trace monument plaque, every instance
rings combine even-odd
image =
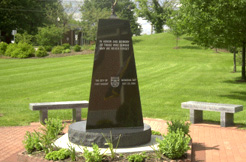
[[[112,13],[110,19],[100,19],[98,27],[96,46],[91,84],[91,88],[87,120],[74,123],[69,126],[68,135],[69,141],[78,145],[91,146],[92,142],[96,144],[100,147],[107,147],[106,144],[105,137],[112,140],[114,147],[118,144],[118,147],[129,147],[136,146],[148,143],[151,138],[151,127],[143,122],[141,106],[135,62],[132,43],[130,27],[129,21],[117,19],[116,15]]]
[[[88,112],[86,129],[110,128],[123,127],[143,127],[143,123],[139,91],[133,48],[129,21],[117,19],[100,19],[99,21],[97,37],[93,71],[91,85],[91,89]]]

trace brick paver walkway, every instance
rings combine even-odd
[[[239,130],[233,127],[222,128],[218,125],[208,124],[193,124],[190,128],[190,134],[192,138],[193,146],[193,155],[192,160],[198,162],[245,162],[246,160],[246,130]],[[22,142],[26,131],[33,131],[35,128],[37,131],[41,124],[36,123],[29,126],[4,127],[0,127],[0,162],[17,162],[17,153],[21,152],[24,148]],[[162,133],[166,133],[168,131],[166,130],[167,126],[166,121],[157,119],[153,119],[145,118],[144,122],[151,125],[152,129],[158,131]],[[67,129],[64,130],[67,132]]]

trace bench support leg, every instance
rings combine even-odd
[[[190,120],[192,124],[197,123],[199,123],[203,121],[203,111],[202,110],[198,110],[190,109]]]
[[[78,121],[76,122],[81,121],[81,108],[74,108],[73,111],[73,121]]]
[[[45,124],[45,119],[49,118],[48,117],[48,110],[40,110],[40,122],[43,124]]]
[[[234,119],[234,114],[233,113],[229,113],[221,112],[221,120],[220,118],[221,127],[225,127],[234,125],[234,121],[233,123]]]

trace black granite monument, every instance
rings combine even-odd
[[[78,122],[70,125],[69,132],[69,140],[74,143],[88,146],[92,143],[97,143],[100,147],[104,147],[105,140],[102,134],[107,137],[112,136],[113,138],[113,143],[117,143],[119,136],[121,136],[120,140],[119,147],[126,147],[140,145],[149,142],[151,137],[151,127],[143,123],[141,105],[134,57],[130,27],[129,21],[117,19],[114,15],[109,19],[100,19],[98,27],[96,46],[93,71],[91,85],[91,89],[88,112],[87,122]]]

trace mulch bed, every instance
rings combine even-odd
[[[36,57],[24,58],[27,59],[39,59],[48,58],[63,57],[69,56],[80,55],[94,54],[94,50],[85,50],[78,52],[74,52],[73,49],[70,53],[58,54],[53,54],[50,52],[48,52],[48,56],[42,57]],[[18,58],[12,58],[8,56],[1,56],[0,54],[0,59],[20,59]]]
[[[28,162],[34,160],[34,159],[39,161],[42,162],[49,161],[45,159],[44,160],[45,154],[42,150],[40,153],[40,151],[38,152],[34,152],[30,155],[27,154],[27,152],[23,152],[19,154],[18,155],[18,161]],[[147,152],[146,154],[148,158],[146,158],[144,162],[191,162],[191,160],[186,157],[188,157],[186,153],[182,158],[177,160],[173,160],[166,158],[165,157],[160,159],[156,156],[155,152]],[[127,158],[128,156],[132,154],[137,154],[135,153],[127,153],[123,154],[117,154],[116,158],[113,159],[109,156],[105,156],[103,162],[119,162],[117,161],[123,162],[128,161]],[[77,153],[76,160],[76,162],[84,162],[86,161],[84,157],[80,156],[82,155],[81,153]],[[60,160],[60,162],[70,162],[73,160],[70,158],[66,158],[68,159]],[[22,158],[25,157],[27,158]]]

